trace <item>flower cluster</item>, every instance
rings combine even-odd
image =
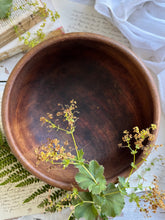
[[[59,164],[63,165],[63,167],[67,167],[70,163],[71,164],[75,157],[71,152],[72,147],[68,146],[69,144],[68,140],[67,140],[62,144],[64,145],[60,145],[60,141],[56,138],[54,139],[48,139],[47,143],[46,144],[42,144],[40,147],[35,149],[35,151],[38,160],[37,165],[42,161],[49,162],[53,164]],[[66,105],[64,106],[61,104],[57,104],[62,108],[56,114],[57,118],[61,116],[65,119],[62,121],[67,121],[67,126],[66,128],[62,128],[55,122],[58,121],[54,119],[53,114],[49,113],[48,112],[46,117],[40,117],[40,121],[42,122],[42,126],[45,125],[50,129],[56,129],[57,131],[60,130],[72,135],[75,130],[75,124],[78,118],[74,115],[79,112],[75,109],[77,109],[77,104],[75,100],[70,100],[70,105]],[[66,147],[70,150],[67,153]],[[77,151],[77,146],[75,146],[75,147]],[[61,163],[62,160],[62,164]]]
[[[164,204],[165,198],[165,191],[163,190],[159,190],[158,181],[158,180],[157,176],[155,176],[152,183],[153,186],[151,187],[150,185],[149,190],[150,191],[146,190],[145,194],[141,197],[141,201],[142,199],[145,203],[145,205],[143,205],[147,208],[140,208],[140,211],[143,211],[148,214],[150,209],[154,213],[156,213],[157,209],[160,208],[165,210],[165,202]]]
[[[145,129],[139,130],[139,127],[137,126],[133,128],[133,134],[130,134],[129,131],[126,130],[123,132],[124,136],[122,138],[123,142],[126,142],[127,144],[128,145],[124,146],[121,144],[119,144],[119,147],[130,147],[131,145],[131,140],[133,140],[134,141],[135,149],[140,149],[144,150],[144,146],[145,146],[146,149],[146,145],[144,145],[144,141],[148,140],[150,142],[154,140],[155,140],[155,136],[152,132],[157,129],[156,125],[152,124],[151,123],[151,127]]]
[[[76,101],[72,99],[70,102],[70,105],[65,105],[59,104],[57,105],[61,106],[61,111],[58,111],[56,114],[56,116],[60,117],[58,116],[60,116],[64,117],[64,121],[67,121],[68,125],[67,129],[68,129],[73,132],[74,132],[75,128],[75,124],[78,119],[78,117],[74,114],[79,113],[76,109],[77,109],[77,103]]]
[[[16,25],[14,27],[15,32],[19,39],[21,41],[29,48],[31,48],[35,46],[44,40],[45,40],[46,36],[46,35],[44,32],[44,28],[46,24],[46,17],[49,17],[51,22],[54,22],[60,17],[57,11],[54,12],[47,7],[46,3],[43,3],[43,7],[41,7],[39,6],[39,2],[36,0],[37,1],[33,2],[26,1],[26,3],[18,7],[17,6],[13,6],[13,8],[12,8],[14,11],[21,10],[25,9],[27,5],[32,6],[33,6],[37,7],[38,11],[37,12],[35,11],[33,12],[34,14],[39,13],[40,17],[43,19],[44,19],[37,31],[33,34],[36,36],[32,39],[31,38],[31,32],[27,31],[26,34],[22,35],[21,35],[24,31],[23,29]]]
[[[147,188],[144,195],[140,196],[135,191],[145,189],[142,182],[143,178],[141,176],[138,183],[134,188],[133,186],[134,192],[129,194],[127,191],[130,187],[129,179],[132,173],[136,170],[140,163],[146,160],[146,157],[152,148],[156,148],[159,147],[151,144],[155,138],[154,132],[156,129],[156,125],[152,124],[149,128],[140,130],[137,126],[133,128],[132,134],[126,130],[123,133],[122,143],[118,145],[121,147],[128,148],[133,158],[129,175],[127,179],[123,177],[118,177],[118,184],[110,183],[108,184],[104,175],[104,167],[99,164],[96,160],[87,161],[83,158],[84,154],[83,149],[79,150],[74,136],[74,132],[76,127],[75,124],[78,118],[77,115],[77,103],[75,100],[71,100],[69,105],[64,105],[58,104],[61,110],[56,113],[55,119],[52,114],[48,113],[46,117],[41,117],[40,121],[50,129],[54,129],[57,131],[64,131],[66,134],[71,135],[75,151],[76,149],[76,156],[72,155],[71,148],[68,147],[68,141],[65,141],[62,146],[57,138],[53,139],[49,139],[47,143],[42,145],[35,151],[39,162],[42,161],[60,165],[64,168],[71,164],[76,167],[78,171],[75,176],[75,180],[83,192],[79,192],[78,189],[73,188],[73,191],[69,192],[56,204],[49,196],[49,205],[51,209],[59,211],[67,207],[71,207],[71,213],[68,219],[83,218],[92,220],[100,218],[106,220],[108,216],[114,217],[120,214],[124,206],[124,197],[127,196],[130,202],[135,201],[140,210],[148,214],[150,209],[155,213],[158,207],[165,209],[164,198],[165,200],[165,192],[159,191],[156,176],[153,182],[153,187],[149,187],[149,193]],[[143,159],[137,164],[136,157],[140,150]],[[63,119],[61,120],[65,124],[64,128],[58,125],[59,119]],[[150,205],[141,207],[139,201],[143,201]],[[70,149],[67,153],[66,147]]]
[[[66,146],[68,145],[68,141],[65,141],[63,145],[61,146],[58,139],[56,138],[54,139],[48,139],[48,142],[46,144],[42,144],[40,147],[35,149],[35,152],[37,156],[38,162],[39,165],[40,161],[42,161],[49,162],[53,164],[56,164],[56,161],[62,160],[73,159],[75,156],[70,153],[72,152],[66,152]]]

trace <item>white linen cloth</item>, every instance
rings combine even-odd
[[[165,0],[95,0],[95,9],[100,13],[108,18],[122,33],[129,41],[131,45],[133,50],[143,61],[147,67],[157,75],[159,83],[159,88],[162,107],[164,114],[165,112]]]

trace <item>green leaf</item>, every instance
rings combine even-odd
[[[135,163],[133,162],[132,161],[131,166],[135,169],[137,169],[137,167]]]
[[[134,193],[132,193],[128,196],[130,197],[129,202],[134,202],[132,201],[136,202],[136,203],[139,208],[139,196]]]
[[[11,9],[12,4],[12,0],[0,0],[0,19],[8,17],[10,9]]]
[[[129,182],[126,182],[126,179],[123,177],[118,177],[118,181],[119,181],[118,187],[120,191],[123,195],[127,195],[126,187],[127,188],[129,188]]]
[[[77,153],[79,154],[76,156],[76,160],[78,161],[79,165],[85,164],[84,163],[85,159],[83,158],[84,154],[83,149],[80,149],[80,151],[79,149]]]
[[[85,218],[85,220],[95,220],[98,215],[97,209],[95,207],[93,203],[91,193],[87,192],[80,192],[79,195],[81,199],[80,201],[80,199],[76,200],[75,205],[76,203],[75,207],[75,211],[74,214],[77,219],[81,218]]]
[[[138,184],[138,189],[143,190],[143,184]]]
[[[120,177],[119,175],[118,179],[119,183],[123,185],[124,186],[128,185],[127,184],[125,180],[127,180],[123,177]]]
[[[104,190],[105,190],[106,186],[106,181],[104,175],[103,176],[104,171],[104,167],[98,164],[97,161],[93,160],[91,161],[90,162],[88,167],[87,163],[85,166],[80,165],[76,167],[79,169],[79,172],[77,173],[75,178],[77,182],[81,188],[86,190],[87,189],[94,194],[98,194]]]
[[[64,169],[68,167],[71,162],[70,159],[66,159],[62,161],[63,167]]]
[[[79,149],[81,150],[78,150],[78,159],[81,160],[83,159],[84,154],[83,149]]]
[[[137,176],[139,177],[137,178],[142,179],[142,176],[140,175]]]
[[[114,184],[110,183],[109,183],[106,190],[105,190],[103,199],[102,200],[100,206],[101,204],[101,212],[105,215],[110,217],[114,217],[121,214],[121,212],[124,206],[124,197],[120,192],[118,188]]]

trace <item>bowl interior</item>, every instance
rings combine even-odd
[[[58,138],[62,145],[65,140],[69,140],[69,146],[73,146],[70,136],[63,132],[53,130],[49,132],[47,128],[41,126],[40,117],[45,116],[48,112],[54,114],[59,110],[58,103],[67,104],[73,99],[78,102],[79,119],[76,124],[75,136],[79,149],[83,148],[87,160],[95,159],[105,167],[105,175],[108,181],[114,181],[118,175],[124,175],[128,171],[132,157],[127,149],[121,149],[117,146],[121,141],[124,129],[130,130],[135,126],[142,128],[149,127],[151,123],[155,123],[155,115],[154,90],[152,90],[150,79],[147,74],[145,69],[133,55],[121,46],[114,43],[107,39],[101,39],[97,37],[77,37],[73,36],[50,40],[28,53],[17,65],[9,79],[4,99],[6,104],[4,117],[6,117],[4,125],[9,143],[15,155],[29,171],[49,184],[66,189],[71,189],[76,171],[72,166],[64,170],[59,167],[57,167],[48,171],[49,164],[41,163],[37,168],[36,163],[37,159],[34,150],[41,144],[46,142],[48,138]],[[9,123],[5,126],[6,121]]]

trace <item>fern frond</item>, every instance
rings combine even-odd
[[[4,177],[9,174],[10,174],[16,170],[17,169],[23,168],[22,167],[22,166],[19,162],[15,162],[17,163],[13,163],[15,164],[9,168],[7,168],[1,172],[0,173],[0,178]]]
[[[1,170],[7,166],[8,166],[14,163],[15,162],[17,162],[17,160],[13,154],[10,154],[0,160],[0,170]]]
[[[9,183],[13,183],[21,181],[26,178],[30,175],[31,175],[29,172],[22,168],[23,169],[18,170],[10,175],[9,176],[6,180],[1,183],[0,184],[1,185],[5,185]]]
[[[0,178],[5,177],[7,177],[4,181],[0,183],[1,186],[10,183],[14,183],[18,182],[19,183],[15,186],[18,187],[24,187],[40,181],[38,178],[34,177],[26,170],[23,167],[17,160],[13,154],[11,153],[10,148],[8,144],[6,139],[2,133],[1,129],[0,131],[0,170],[2,170],[0,173]],[[53,189],[54,187],[47,184],[44,185],[33,193],[26,199],[25,199],[23,203],[25,203],[29,202],[38,196],[49,191],[49,189]],[[51,196],[51,198],[53,201],[63,195],[64,191],[65,190],[57,190],[57,192],[54,192]]]
[[[29,202],[38,196],[49,191],[49,189],[55,188],[54,187],[47,184],[38,189],[27,198],[25,199],[23,203],[25,203]]]
[[[59,207],[59,202],[63,208],[68,208],[66,207],[70,206],[71,202],[70,200],[65,200],[67,201],[62,201],[54,202],[54,204],[50,206],[49,204],[51,203],[49,203],[45,206],[47,206],[45,209],[46,212],[53,212],[51,213],[58,211]]]
[[[5,139],[3,134],[1,130],[0,131],[0,146],[3,146],[3,144],[5,140],[3,139]]]
[[[10,149],[7,142],[6,138],[0,128],[0,147],[2,147],[2,146],[7,148]]]
[[[50,206],[46,208],[45,209],[46,212],[49,212],[53,213],[57,211],[58,210],[57,205],[57,203],[54,203],[54,206],[53,204],[50,208]]]
[[[11,180],[11,183],[15,183],[21,181],[31,175],[29,172],[23,169],[21,170],[19,170],[16,172]]]
[[[41,181],[37,178],[35,177],[32,177],[28,178],[24,180],[15,186],[18,187],[22,187],[30,185],[34,183],[40,182]]]
[[[62,189],[57,189],[59,190],[55,190],[50,196],[50,200],[53,202],[54,202],[61,197],[66,194],[66,191]],[[40,208],[44,208],[44,207],[49,205],[50,203],[48,198],[44,199],[38,206]]]
[[[7,155],[11,154],[10,149],[4,146],[0,146],[0,158],[3,157],[7,156]]]

